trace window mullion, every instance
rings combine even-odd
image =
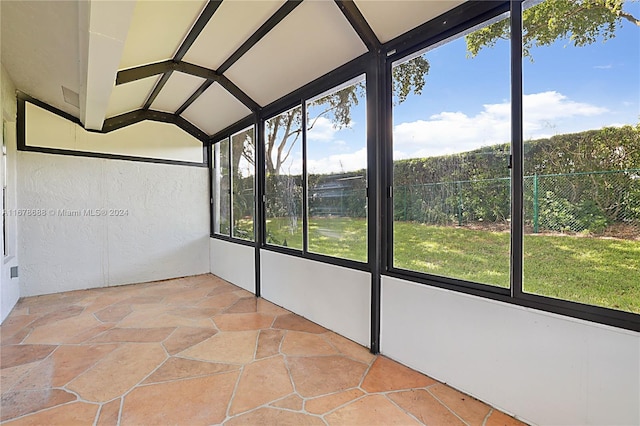
[[[510,24],[511,44],[510,48],[511,54],[511,144],[511,204],[512,208],[511,215],[511,275],[510,284],[512,297],[518,297],[522,295],[523,264],[523,146],[522,102],[523,96],[522,71],[522,1],[514,0],[511,4]]]
[[[228,154],[227,156],[229,164],[228,163],[229,177],[229,205],[228,209],[229,221],[229,236],[234,238],[234,222],[233,218],[234,210],[233,206],[234,204],[234,196],[233,192],[234,184],[234,176],[233,164],[234,160],[232,157],[233,154],[232,139],[231,135],[228,139]]]
[[[302,245],[303,253],[308,253],[308,202],[307,155],[307,105],[305,101],[301,101],[302,111],[301,127],[302,133],[302,174],[301,178],[302,190],[302,218],[303,222],[302,237]]]

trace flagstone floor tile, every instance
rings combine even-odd
[[[257,361],[245,366],[238,384],[236,390],[235,396],[230,408],[230,414],[232,415],[250,410],[288,395],[293,392],[293,387],[283,357],[275,357]]]
[[[512,426],[523,425],[519,421],[475,399],[387,358],[371,354],[369,350],[325,328],[210,274],[148,283],[22,298],[0,328],[0,385],[1,399],[0,414],[2,425],[86,425],[109,426],[180,425],[375,425],[412,424]]]

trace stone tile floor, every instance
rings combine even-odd
[[[211,275],[199,276],[127,286],[70,292],[22,299],[1,327],[0,387],[2,393],[0,421],[8,425],[187,425],[212,424],[239,425],[414,425],[516,425],[520,422],[468,396],[382,356],[374,356],[366,349],[324,328]]]

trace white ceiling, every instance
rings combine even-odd
[[[120,69],[124,69],[170,59],[172,58],[195,21],[198,17],[206,4],[205,0],[184,0],[174,1],[138,0],[134,10],[131,24],[120,63]]]
[[[184,61],[213,69],[217,69],[229,57],[263,24],[284,4],[284,0],[264,0],[260,1],[234,0],[225,0],[220,6],[196,41],[191,47],[184,58]],[[228,19],[232,16],[243,18],[241,19]]]
[[[229,69],[226,75],[258,103],[263,106],[365,53],[367,49],[334,2],[322,1],[306,1],[301,4]]]
[[[111,95],[106,114],[107,118],[126,113],[134,110],[141,109],[146,101],[149,94],[160,78],[155,76],[116,86],[112,90]]]
[[[171,113],[175,112],[206,80],[204,79],[180,72],[173,72],[168,81],[152,104],[150,109]]]
[[[402,34],[446,12],[456,6],[464,2],[464,0],[431,0],[425,1],[405,0],[383,1],[361,0],[354,0],[354,2],[361,12],[373,30],[380,42],[385,43]]]
[[[18,89],[52,106],[81,119],[88,128],[100,129],[104,119],[142,108],[160,79],[160,74],[115,86],[116,72],[172,59],[209,3],[204,0],[134,0],[106,2],[102,0],[38,1],[0,0],[2,31],[2,62]],[[222,73],[222,79],[227,79],[258,105],[264,106],[367,52],[367,48],[333,0],[305,0]],[[184,105],[181,116],[210,136],[249,115],[252,110],[225,89],[229,84],[219,84],[213,73],[285,4],[285,0],[224,0],[215,11],[181,61],[211,70],[211,86],[189,105],[184,104],[207,80],[201,76],[187,74],[185,69],[174,71],[151,104],[150,110],[174,113]],[[354,2],[380,42],[384,43],[459,5],[461,0],[440,1],[428,0],[355,0]],[[62,85],[80,94],[80,108],[67,104],[62,97]]]
[[[78,30],[79,14],[78,2],[32,1],[10,1],[0,0],[2,41],[1,50],[2,64],[7,70],[17,88],[44,102],[54,106],[69,114],[79,117],[79,108],[66,103],[63,98],[62,85],[79,94],[81,82],[79,64],[79,34]]]
[[[212,135],[217,132],[249,115],[251,111],[233,96],[218,84],[215,83],[205,91],[190,107],[186,109],[182,116],[208,134]]]

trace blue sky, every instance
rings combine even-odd
[[[464,37],[460,38],[424,53],[431,66],[422,96],[413,96],[394,108],[394,159],[409,158],[457,153],[510,140],[510,85],[509,42],[502,41],[492,48],[484,48],[475,59],[467,57]],[[524,86],[524,140],[598,128],[608,125],[635,124],[640,120],[640,28],[624,20],[614,39],[604,42],[600,40],[589,46],[576,48],[567,40],[559,40],[551,46],[532,49],[533,62],[526,57],[523,62]],[[316,173],[355,170],[366,166],[364,99],[352,112],[352,127],[336,131],[329,120],[321,119],[308,135],[309,172]],[[640,2],[626,2],[625,9],[640,17]]]

